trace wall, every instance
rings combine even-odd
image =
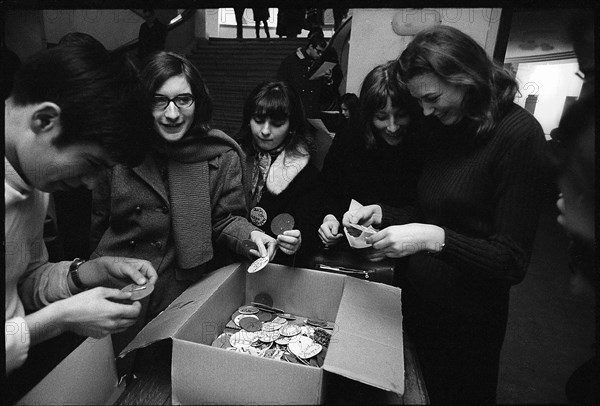
[[[108,49],[114,49],[129,41],[137,38],[140,26],[144,20],[132,11],[127,9],[111,10],[93,10],[43,10],[46,34],[46,38],[49,43],[58,43],[61,37],[67,33],[76,31],[86,33],[91,35],[101,42]],[[161,17],[157,13],[157,17],[165,22]]]
[[[370,70],[379,64],[398,57],[413,37],[409,36],[400,36],[394,33],[391,22],[397,13],[401,13],[402,20],[416,27],[432,22],[435,16],[434,10],[438,12],[441,19],[441,24],[453,26],[473,37],[478,43],[484,47],[490,56],[493,54],[500,16],[500,9],[451,8],[439,8],[437,9],[353,9],[352,31],[350,41],[350,45],[346,91],[358,94],[363,79]]]
[[[550,139],[550,131],[557,127],[561,117],[567,96],[578,97],[580,93],[583,81],[574,74],[578,71],[578,64],[576,59],[551,62],[527,63],[519,64],[516,76],[521,94],[516,95],[515,102],[523,107],[525,106],[525,101],[528,95],[538,95],[538,101],[535,107],[534,116],[542,126],[547,139]]]
[[[5,40],[6,46],[17,54],[22,61],[34,53],[46,48],[46,44],[43,27],[43,16],[40,10],[5,10],[6,17],[5,22]]]

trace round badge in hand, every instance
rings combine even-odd
[[[294,229],[295,222],[294,217],[287,213],[281,213],[273,218],[271,225],[271,230],[274,235],[278,235],[282,234],[286,231]]]
[[[266,256],[265,257],[261,257],[254,261],[248,268],[247,272],[250,273],[254,273],[259,271],[265,267],[269,262],[269,258],[270,257]]]
[[[133,301],[137,301],[142,299],[149,295],[153,292],[154,288],[154,284],[150,284],[150,283],[142,285],[137,284],[133,283],[128,285],[121,289],[122,292],[131,292],[132,294],[129,300]]]

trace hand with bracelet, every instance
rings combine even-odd
[[[119,302],[131,298],[132,292],[121,292],[121,288],[133,282],[137,284],[155,283],[158,277],[156,271],[148,261],[121,257],[101,257],[87,262],[77,259],[72,262],[67,277],[67,284],[72,296],[46,304],[43,308],[29,314],[25,318],[30,336],[31,346],[70,330],[77,334],[98,338],[123,331],[134,324],[141,311],[141,304],[136,301],[126,304]]]
[[[442,228],[431,224],[413,223],[408,224],[389,226],[366,238],[366,242],[373,244],[373,253],[368,256],[369,260],[374,261],[381,260],[387,257],[392,258],[399,258],[414,254],[423,251],[430,253],[440,253],[444,245],[445,237],[445,233]],[[352,224],[358,224],[366,226],[372,225],[376,226],[381,224],[382,220],[382,208],[378,205],[369,205],[356,210],[345,212],[343,219],[343,225],[348,228]]]
[[[120,257],[103,256],[89,261],[83,261],[75,258],[70,267],[68,280],[69,290],[74,294],[92,288],[101,286],[119,289],[134,282],[140,286],[147,283],[154,284],[158,277],[156,271],[148,261],[139,259]]]

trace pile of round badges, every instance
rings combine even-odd
[[[294,316],[287,314],[275,314],[262,310],[255,306],[247,305],[241,307],[230,317],[239,331],[232,334],[225,332],[220,335],[213,341],[212,346],[223,348],[229,350],[272,359],[303,363],[307,365],[311,365],[308,360],[314,357],[323,351],[323,345],[316,342],[313,338],[318,337],[320,342],[327,346],[329,340],[324,341],[320,339],[324,335],[329,335],[326,331],[303,323]]]

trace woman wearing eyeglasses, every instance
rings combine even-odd
[[[141,165],[133,169],[117,166],[110,171],[94,192],[92,238],[93,257],[108,254],[150,260],[160,275],[147,305],[146,322],[163,310],[189,286],[210,271],[242,257],[275,255],[276,241],[251,224],[247,219],[247,209],[243,179],[247,176],[242,169],[242,153],[237,143],[221,131],[208,127],[213,105],[199,71],[184,57],[168,52],[160,52],[153,55],[141,73],[142,82],[145,87],[154,119],[154,131],[147,136],[152,150]],[[259,248],[249,252],[242,244],[244,240],[252,240]]]

